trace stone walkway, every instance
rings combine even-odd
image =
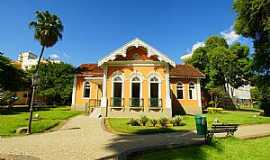
[[[183,134],[175,133],[147,135],[124,135],[126,136],[116,135],[103,130],[100,119],[90,118],[81,114],[67,122],[60,130],[53,132],[40,134],[36,134],[28,136],[23,136],[8,138],[0,138],[0,158],[8,156],[16,155],[19,160],[18,155],[21,155],[21,159],[26,156],[31,156],[33,160],[37,158],[45,160],[54,160],[59,159],[72,160],[77,159],[75,160],[111,159],[115,155],[121,154],[125,151],[138,151],[155,146],[174,145],[202,144],[202,139],[196,136],[194,132],[182,133]]]
[[[236,137],[242,139],[252,138],[268,136],[270,135],[270,124],[258,124],[256,125],[246,125],[240,126],[238,130],[235,134]]]
[[[131,151],[141,151],[148,148],[167,146],[181,146],[195,144],[201,144],[204,140],[196,136],[196,134],[192,132],[182,133],[172,133],[148,135],[116,135],[105,131],[102,127],[100,119],[92,118],[82,115],[70,119],[60,130],[54,132],[30,135],[31,136],[22,136],[7,138],[0,138],[0,159],[4,158],[7,160],[35,160],[39,159],[46,160],[58,160],[56,159],[74,160],[112,159],[117,155],[121,156],[123,152],[127,153]],[[236,132],[235,136],[239,138],[252,138],[254,137],[270,135],[270,124],[260,124],[262,125],[240,126],[238,131]]]

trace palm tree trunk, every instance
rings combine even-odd
[[[42,58],[45,47],[46,46],[42,46],[42,48],[38,61],[34,74],[32,80],[32,87],[31,96],[29,104],[29,112],[30,112],[29,116],[29,120],[27,134],[31,134],[32,132],[32,125],[33,109],[33,104],[34,96],[37,84],[38,72],[38,71],[40,64],[41,58]]]

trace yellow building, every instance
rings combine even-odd
[[[98,64],[84,64],[80,65],[74,79],[73,93],[72,98],[72,108],[78,110],[83,110],[87,106],[91,106],[96,107],[95,112],[103,116],[114,117],[129,117],[145,115],[158,117],[165,116],[171,116],[182,113],[193,114],[202,113],[200,79],[205,76],[190,65],[178,65],[172,60],[162,53],[140,39],[136,38],[98,61]]]

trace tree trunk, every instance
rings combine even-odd
[[[38,61],[34,74],[32,81],[32,87],[31,96],[29,104],[29,112],[30,112],[29,116],[29,120],[27,134],[31,134],[32,132],[32,122],[33,110],[33,106],[34,96],[37,84],[38,69],[39,69],[41,58],[42,58],[45,47],[46,46],[42,46],[42,48]]]

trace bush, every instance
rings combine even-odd
[[[178,116],[173,117],[172,122],[173,126],[179,126],[183,125],[182,120],[183,122],[183,116],[182,118],[179,114]]]
[[[130,119],[129,120],[127,124],[131,125],[132,126],[140,126],[140,124],[137,119],[132,118]]]
[[[141,122],[142,126],[146,126],[146,125],[149,120],[150,119],[146,116],[141,116],[140,120],[140,124]]]
[[[160,117],[159,122],[162,127],[167,127],[168,122],[169,124],[169,119],[165,117],[161,118]]]
[[[151,119],[150,122],[154,128],[157,124],[158,122],[158,120],[157,119]]]

